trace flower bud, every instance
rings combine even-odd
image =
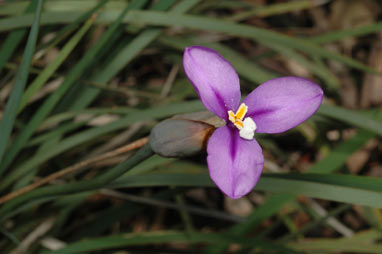
[[[199,112],[201,113],[194,113],[174,116],[173,118],[167,119],[161,122],[154,127],[151,132],[149,142],[154,152],[164,157],[181,157],[193,155],[205,149],[208,139],[216,128],[223,125],[222,121],[209,113]]]

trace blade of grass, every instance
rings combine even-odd
[[[298,53],[294,50],[286,47],[280,44],[272,44],[272,48],[280,54],[294,60],[313,74],[317,75],[320,79],[324,81],[329,89],[334,90],[338,89],[339,87],[339,81],[337,77],[325,66],[323,66],[319,65],[300,54]]]
[[[39,127],[36,131],[42,131],[51,129],[56,127],[61,128],[61,124],[67,121],[72,121],[68,123],[70,125],[74,125],[78,124],[83,125],[89,121],[91,117],[94,117],[105,114],[110,114],[119,115],[123,116],[134,111],[132,108],[124,107],[116,107],[114,108],[94,108],[82,110],[74,111],[69,111],[62,113],[53,115],[45,120]],[[72,119],[76,117],[81,115],[85,115],[86,119],[84,118],[82,122],[78,122]],[[36,139],[43,139],[42,136],[53,135],[49,132],[33,138],[34,142],[37,142]],[[32,142],[31,140],[28,144],[29,146]],[[52,130],[54,133],[57,130]]]
[[[349,37],[354,37],[361,36],[382,31],[382,22],[378,22],[371,24],[358,27],[354,27],[341,30],[339,30],[315,36],[310,39],[312,42],[320,44],[325,43],[337,41]]]
[[[70,220],[70,215],[79,207],[92,195],[94,195],[94,192],[82,192],[78,194],[69,195],[55,200],[54,206],[56,206],[60,207],[60,209],[57,215],[56,223],[54,225],[50,232],[51,235],[56,235],[65,231]]]
[[[142,161],[152,156],[153,154],[151,148],[148,144],[139,149],[134,155],[118,165],[110,169],[105,173],[90,180],[87,180],[85,184],[82,181],[68,184],[66,184],[49,186],[38,189],[25,194],[7,203],[0,208],[0,221],[4,221],[6,218],[14,213],[16,209],[26,205],[25,202],[30,199],[33,203],[33,200],[50,200],[51,197],[56,197],[60,195],[66,195],[72,193],[82,192],[96,189],[100,188],[104,186],[108,183],[112,181],[126,172]]]
[[[202,216],[209,217],[222,220],[234,222],[241,222],[245,221],[245,218],[238,216],[227,214],[227,213],[212,209],[208,209],[200,208],[196,206],[180,204],[174,203],[170,201],[165,201],[160,199],[143,197],[131,194],[123,193],[108,189],[101,189],[101,193],[109,196],[118,198],[136,203],[142,203],[142,204],[173,209],[177,210],[181,212],[182,210]],[[180,193],[174,193],[173,196],[175,196]]]
[[[375,23],[367,25],[356,27],[346,28],[346,29],[334,31],[314,36],[309,39],[313,42],[318,44],[332,42],[336,41],[341,40],[348,37],[358,37],[377,32],[382,31],[382,22],[375,22]],[[4,5],[0,10],[0,15],[7,15],[22,14],[22,10],[28,6],[28,2],[18,3],[8,4]],[[78,21],[80,23],[89,18],[91,16],[84,16],[82,21]],[[261,8],[257,8],[255,12],[262,12]],[[49,5],[44,11],[49,11]],[[77,10],[74,6],[72,12]],[[76,25],[76,21],[75,23],[70,22],[72,25]],[[244,15],[244,12],[241,12],[240,15]],[[53,1],[49,3],[54,5]],[[2,29],[7,30],[5,27]],[[94,11],[89,11],[90,13]],[[61,31],[58,33],[62,33]]]
[[[145,47],[159,34],[159,29],[146,29],[126,44],[128,45],[124,45],[124,41],[121,42],[119,47],[114,47],[117,53],[115,53],[113,57],[104,62],[106,63],[101,69],[101,71],[94,73],[90,78],[90,83],[102,83],[106,84],[114,76],[120,71]],[[67,95],[57,107],[58,112],[68,109],[82,109],[92,102],[102,90],[93,85],[91,86],[75,86]],[[175,1],[162,0],[154,4],[150,9],[161,11],[167,10]],[[184,1],[179,3],[174,9],[189,8],[197,3],[198,1],[193,0],[191,1]]]
[[[93,115],[95,116],[105,114],[117,114],[123,116],[128,114],[134,111],[134,109],[129,107],[115,107],[111,108],[90,108],[81,110],[69,111],[53,115],[45,120],[40,126],[38,130],[42,130],[48,128],[53,125],[57,125],[63,122],[74,118],[79,115]]]
[[[239,74],[256,84],[260,84],[270,79],[277,77],[275,73],[265,69],[258,65],[248,60],[244,57],[228,47],[221,45],[223,44],[207,42],[209,43],[204,43],[194,39],[184,39],[176,37],[164,36],[159,37],[159,41],[165,45],[172,47],[178,50],[183,52],[185,48],[194,45],[200,45],[215,49],[225,58],[232,64]]]
[[[343,186],[358,189],[365,189],[378,192],[382,191],[382,178],[362,176],[339,174],[315,174],[311,173],[307,174],[301,174],[291,173],[289,174],[281,174],[276,177],[282,179],[305,180],[311,182],[323,183]],[[269,176],[272,177],[271,173]]]
[[[39,125],[52,110],[59,100],[76,80],[77,80],[82,73],[93,60],[95,56],[101,49],[119,26],[125,14],[133,8],[138,8],[144,5],[146,1],[141,1],[135,0],[123,11],[106,32],[93,46],[69,73],[64,81],[60,86],[42,105],[33,116],[21,133],[15,140],[10,149],[5,160],[0,167],[0,176],[10,164],[30,138]]]
[[[158,167],[166,166],[177,160],[174,158],[168,158],[160,157],[159,155],[155,155],[150,158],[146,160],[134,168],[130,171],[125,174],[124,176],[131,175],[135,175],[140,174],[151,171],[152,170],[155,168],[160,168]]]
[[[52,47],[57,44],[57,43],[68,35],[78,27],[81,23],[85,22],[89,19],[90,19],[92,15],[96,12],[108,2],[108,0],[102,0],[100,2],[87,12],[80,16],[71,23],[56,33],[54,37],[43,44],[38,48],[40,49],[45,48]]]
[[[248,37],[272,48],[272,46],[267,43],[275,43],[298,50],[303,51],[313,56],[318,56],[339,61],[350,66],[361,70],[375,73],[375,70],[359,62],[347,57],[327,50],[307,40],[291,37],[286,35],[271,31],[247,25],[237,24],[206,17],[200,17],[196,16],[175,14],[167,15],[158,12],[146,11],[135,11],[126,16],[126,21],[129,22],[170,26],[174,25],[173,20],[177,20],[177,26],[181,25],[188,28],[199,29],[210,31],[220,32],[236,36]]]
[[[0,49],[1,54],[0,55],[0,74],[5,64],[10,58],[18,47],[26,33],[27,33],[27,29],[18,29],[16,30],[11,32],[7,37],[3,43]],[[38,1],[35,0],[31,2],[26,10],[26,13],[32,13],[36,11],[37,3]]]
[[[344,211],[349,210],[352,206],[348,204],[343,204],[327,213],[328,214],[324,216],[319,218],[314,219],[313,221],[305,225],[298,230],[294,232],[292,232],[284,236],[280,239],[278,239],[278,242],[282,242],[283,243],[288,242],[293,239],[298,237],[308,232],[322,224],[323,224],[330,218],[344,212]]]
[[[68,11],[72,11],[77,10],[86,11],[95,6],[100,1],[96,0],[83,0],[79,1],[75,0],[54,0],[52,1],[48,1],[45,6],[46,10],[53,11],[61,11],[63,10]],[[127,5],[131,3],[130,1],[110,0],[108,0],[108,1],[104,8],[106,10],[115,10],[117,11],[125,9]]]
[[[203,107],[199,100],[195,102],[192,102],[176,104],[171,104],[166,106],[147,109],[148,110],[137,110],[131,113],[127,116],[118,120],[102,126],[89,129],[67,138],[45,153],[32,157],[24,162],[18,167],[13,170],[10,174],[4,177],[0,183],[0,189],[3,189],[7,187],[20,177],[47,160],[61,153],[79,145],[92,140],[97,137],[116,130],[125,128],[131,124],[136,122],[136,119],[145,120],[156,118],[156,119],[165,117],[180,113],[191,112],[202,110]]]
[[[377,117],[372,118],[365,115],[356,111],[347,109],[341,107],[330,105],[322,104],[318,111],[319,114],[339,120],[343,121],[351,125],[359,127],[372,132],[378,135],[382,136],[382,122],[374,119],[380,118],[382,114],[382,111],[379,111]]]
[[[291,201],[294,199],[294,195],[288,194],[276,194],[269,197],[262,205],[257,207],[247,218],[247,220],[243,223],[239,223],[233,226],[228,229],[228,235],[243,236],[245,235],[265,220],[274,214],[281,210],[287,201]],[[223,253],[230,245],[226,243],[220,243],[222,244],[217,244],[213,246],[209,246],[205,249],[206,253],[213,254]]]
[[[356,204],[379,208],[382,208],[382,179],[361,176],[337,175],[307,174],[264,174],[256,185],[255,190],[268,191],[274,193],[288,193],[296,195],[303,195],[311,197],[324,199],[347,203]],[[215,186],[207,174],[185,174],[170,174],[162,173],[163,174],[158,173],[130,176],[121,178],[115,182],[110,184],[109,187],[117,188],[157,186],[174,186],[211,187]]]
[[[63,11],[88,11],[96,6],[101,1],[95,0],[83,0],[79,1],[75,0],[51,0],[44,3],[43,7],[44,11],[52,11],[56,12]],[[6,3],[2,3],[2,7],[0,9],[0,15],[5,16],[10,16],[21,15],[28,5],[29,0],[5,0]],[[107,0],[107,3],[104,8],[106,10],[114,10],[118,11],[123,9],[127,6],[128,2],[124,1],[116,0]]]
[[[108,230],[112,225],[121,220],[132,219],[132,217],[144,211],[146,207],[134,204],[134,203],[128,201],[118,206],[114,206],[97,213],[94,217],[88,218],[80,223],[75,227],[69,230],[64,225],[63,229],[73,236],[73,239],[80,239],[92,237],[96,237],[102,233]],[[174,195],[174,191],[164,190],[165,191],[160,191],[153,194],[153,198],[170,199]],[[60,202],[62,207],[64,207],[67,205]],[[65,198],[65,196],[60,198],[61,200]]]
[[[227,20],[236,21],[241,21],[249,18],[255,16],[265,17],[273,15],[281,14],[289,12],[301,10],[315,7],[329,2],[329,0],[314,1],[306,0],[299,0],[295,1],[285,2],[273,4],[262,7],[257,7],[247,11],[243,11],[233,15]]]
[[[204,43],[197,40],[187,40],[171,37],[162,36],[159,41],[167,46],[170,46],[182,51],[187,47],[193,45],[200,45],[215,49],[221,54],[234,66],[238,73],[256,84],[260,84],[270,79],[277,77],[277,75],[248,60],[233,50],[218,43]],[[339,86],[337,78],[324,66],[320,66],[311,61],[310,61],[300,54],[290,49],[277,44],[273,44],[273,48],[281,54],[283,54],[297,61],[305,67],[325,81],[330,88],[336,88]]]
[[[338,239],[339,238],[333,239],[326,238],[304,240],[293,243],[287,245],[297,250],[306,252],[307,253],[360,253],[374,253],[378,254],[382,253],[382,247],[379,241],[381,232],[377,230],[368,230],[359,233],[350,238],[346,237]]]
[[[21,112],[28,102],[33,95],[37,92],[62,64],[76,46],[80,41],[92,25],[96,16],[92,17],[83,26],[67,43],[62,49],[52,63],[44,69],[28,87],[22,96],[18,112]]]
[[[98,87],[99,83],[95,81],[89,81],[89,77],[91,77],[95,75],[105,68],[118,51],[122,44],[123,44],[127,41],[131,40],[131,36],[124,36],[125,30],[125,26],[121,24],[120,25],[104,46],[93,59],[93,60],[74,84],[72,84],[70,88],[57,104],[55,108],[52,112],[52,114],[57,114],[65,112],[73,103],[84,85],[91,87]]]
[[[360,130],[356,135],[349,139],[343,142],[337,147],[331,151],[329,155],[320,161],[309,168],[309,173],[331,173],[338,169],[342,167],[350,156],[355,152],[360,149],[371,139],[375,137],[375,134],[369,132],[364,130]]]
[[[130,43],[123,47],[114,59],[100,72],[94,75],[90,80],[102,83],[106,83],[119,72],[124,68],[145,48],[160,35],[163,30],[158,28],[150,28],[143,31],[133,39]],[[71,103],[70,110],[84,108],[92,102],[102,90],[89,87],[85,87],[77,93],[77,99]],[[180,2],[168,12],[171,13],[181,13],[187,11],[197,4],[201,0],[188,0]],[[170,7],[173,1],[163,0],[165,1],[160,1],[152,7],[153,10],[164,11]]]
[[[67,133],[75,130],[86,125],[86,122],[70,122],[60,126],[55,128],[55,129],[44,134],[38,136],[32,139],[27,143],[25,147],[29,147],[43,143],[48,141],[51,139],[56,139],[56,137],[60,137]]]
[[[43,0],[38,0],[37,6],[34,20],[24,53],[19,70],[17,73],[15,82],[13,90],[11,94],[0,123],[0,162],[1,162],[12,130],[17,113],[17,109],[19,105],[23,90],[26,84],[29,73],[29,69],[34,51],[37,39],[39,27],[42,6]],[[0,176],[2,172],[0,169]]]
[[[90,80],[99,82],[106,83],[113,77],[129,62],[149,43],[158,35],[158,29],[149,30],[145,31],[141,34],[133,39],[116,57],[99,72],[94,75]],[[84,108],[92,102],[100,92],[101,90],[94,87],[84,87],[81,91],[77,92],[76,100],[72,102],[69,110],[75,110]]]
[[[250,38],[260,43],[272,47],[268,43],[276,43],[297,50],[307,53],[312,56],[317,56],[338,61],[357,69],[373,73],[377,73],[374,69],[369,67],[362,63],[353,59],[337,53],[329,51],[306,39],[297,38],[249,25],[237,24],[231,22],[219,20],[212,18],[181,14],[150,11],[137,11],[130,12],[125,18],[124,22],[142,25],[178,26],[182,26],[188,28],[209,31],[220,32],[229,35]],[[79,16],[82,12],[70,12],[70,15],[64,12],[60,13],[54,13],[48,12],[43,15],[42,20],[43,24],[67,23]],[[30,15],[22,15],[24,16],[8,18],[0,20],[0,31],[8,30],[29,25],[31,21]],[[115,17],[116,13],[111,11],[104,11],[97,21],[103,23],[108,23]]]
[[[243,246],[256,246],[257,248],[278,251],[281,253],[297,253],[292,250],[285,248],[281,245],[268,243],[252,238],[241,238],[222,234],[212,233],[186,232],[165,231],[160,232],[154,232],[136,233],[130,234],[109,236],[96,238],[81,242],[73,243],[62,249],[54,251],[43,252],[43,254],[71,254],[88,252],[93,251],[120,248],[131,246],[170,243],[204,243],[215,244],[223,242],[233,243],[237,243]]]
[[[20,2],[12,3],[8,1],[9,2],[4,3],[0,9],[0,15],[2,16],[15,15],[19,15],[23,13],[28,7],[28,2]]]

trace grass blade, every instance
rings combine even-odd
[[[250,18],[254,16],[266,17],[268,16],[281,14],[289,12],[312,8],[315,6],[323,4],[327,2],[326,0],[313,2],[308,0],[299,0],[295,1],[291,1],[278,3],[267,6],[254,8],[251,10],[240,12],[230,17],[229,20],[234,21],[241,21]]]
[[[161,36],[160,42],[167,46],[175,48],[178,50],[183,52],[185,48],[194,45],[199,45],[215,49],[234,66],[238,73],[250,81],[254,82],[256,84],[260,84],[272,78],[276,78],[278,76],[276,74],[250,61],[230,48],[218,43],[205,43],[190,39],[188,40],[182,39],[175,37]]]
[[[141,6],[146,3],[143,1],[135,1],[136,4],[132,3],[124,10],[107,31],[95,44],[87,53],[81,60],[71,71],[67,76],[65,80],[60,86],[43,104],[34,115],[27,125],[21,133],[16,139],[9,151],[5,161],[2,164],[0,168],[0,175],[7,168],[23,147],[27,142],[39,125],[53,109],[59,100],[76,80],[77,80],[84,70],[92,63],[93,59],[97,53],[101,50],[104,45],[113,34],[120,24],[124,15],[132,8],[135,8],[135,6]]]
[[[17,73],[13,91],[12,92],[4,113],[0,123],[0,161],[1,163],[7,144],[8,140],[12,130],[15,119],[16,119],[17,111],[21,98],[24,88],[26,84],[29,73],[29,69],[37,40],[38,32],[43,0],[39,0],[37,6],[36,10],[35,17],[28,39],[26,47],[22,61],[18,72]],[[0,169],[0,176],[2,172]]]
[[[347,203],[363,205],[378,208],[382,208],[382,179],[359,176],[315,174],[263,174],[254,190],[268,191],[274,193],[286,193],[330,200]],[[208,174],[202,173],[189,174],[185,173],[180,174],[170,173],[169,174],[163,173],[162,174],[158,173],[138,175],[121,178],[109,186],[115,188],[162,186],[214,187],[215,185],[209,177]]]
[[[105,173],[101,175],[85,182],[87,183],[83,185],[83,182],[77,182],[69,184],[57,185],[49,186],[38,189],[25,194],[7,203],[0,208],[0,221],[5,220],[7,216],[14,211],[16,207],[18,208],[24,205],[28,200],[30,201],[37,200],[41,199],[48,200],[52,197],[56,197],[60,195],[65,195],[71,193],[83,192],[100,188],[112,181],[141,162],[153,155],[153,153],[150,146],[147,144],[141,148],[134,155],[118,165],[109,170]]]
[[[1,54],[0,55],[0,74],[5,64],[13,54],[15,50],[16,50],[24,36],[27,32],[27,29],[18,29],[16,30],[11,32],[3,43],[0,49]],[[26,11],[26,13],[31,13],[36,11],[37,4],[37,0],[35,0],[31,2]]]
[[[372,132],[381,136],[382,136],[382,122],[373,119],[355,111],[331,105],[322,104],[318,111],[319,114],[339,120],[343,121],[354,126],[356,126]],[[378,111],[379,117],[382,117],[382,111]]]
[[[304,52],[312,56],[316,56],[334,60],[341,62],[351,67],[361,70],[373,73],[378,73],[373,69],[360,62],[345,56],[325,49],[307,39],[296,38],[272,31],[248,25],[238,24],[226,21],[218,20],[213,18],[182,14],[151,11],[132,11],[125,17],[124,22],[138,24],[168,26],[181,26],[192,29],[218,32],[234,36],[249,38],[272,48],[268,43],[275,43],[297,50]],[[62,12],[58,13],[47,12],[42,16],[42,24],[70,23],[72,20],[81,15],[81,12],[70,12],[70,14]],[[20,17],[14,17],[0,20],[0,31],[4,31],[20,27],[28,26],[31,22],[31,18],[28,14]],[[105,11],[97,21],[103,23],[107,23],[115,19],[117,13],[110,11]],[[175,25],[174,20],[177,21]]]
[[[84,24],[84,25],[70,40],[62,49],[54,61],[47,66],[36,78],[26,90],[21,98],[21,102],[19,108],[19,112],[21,112],[28,102],[33,95],[37,92],[62,64],[69,55],[92,25],[94,21],[95,17],[90,19]]]
[[[250,246],[279,252],[280,253],[297,253],[292,250],[283,247],[282,245],[267,243],[263,241],[252,238],[248,238],[236,237],[222,234],[210,233],[188,232],[164,231],[162,232],[153,232],[134,234],[117,235],[106,237],[101,237],[81,242],[73,243],[62,249],[55,251],[44,252],[43,254],[71,254],[88,252],[97,250],[101,250],[120,248],[124,248],[128,246],[138,246],[165,243],[204,243],[215,244],[223,242],[232,243],[237,243],[243,246]]]
[[[372,33],[374,33],[382,31],[382,22],[377,22],[372,24],[363,26],[349,28],[328,33],[320,35],[315,36],[310,40],[313,42],[318,44],[332,42],[344,39],[345,38],[350,37],[363,36]]]
[[[69,137],[64,140],[45,153],[35,156],[24,162],[18,167],[5,177],[4,177],[0,183],[0,189],[3,189],[7,187],[20,177],[47,160],[59,154],[79,145],[92,140],[95,138],[110,132],[124,128],[135,122],[138,118],[141,120],[155,119],[171,116],[174,114],[197,111],[203,109],[203,107],[199,100],[195,102],[176,104],[172,104],[161,107],[153,108],[146,110],[137,110],[131,113],[127,116],[118,120],[102,126],[90,129]]]
[[[355,152],[360,149],[371,139],[376,136],[374,134],[364,130],[360,130],[356,135],[349,139],[343,142],[337,147],[331,151],[329,155],[309,168],[309,173],[331,173],[337,170],[342,167],[350,156]]]
[[[138,35],[128,44],[122,48],[115,58],[100,72],[94,75],[90,80],[102,83],[106,83],[119,72],[124,68],[145,48],[161,34],[162,29],[155,28],[151,28],[143,31]],[[92,102],[101,91],[98,89],[86,87],[78,92],[77,99],[70,105],[72,110],[84,108]],[[186,12],[199,2],[199,0],[189,0],[180,2],[168,13],[173,13]],[[166,1],[159,1],[152,9],[154,10],[163,11],[168,9],[174,1],[164,0]]]
[[[374,253],[378,254],[382,253],[382,247],[379,241],[380,239],[381,232],[377,230],[369,230],[357,234],[350,238],[346,237],[338,239],[339,238],[324,238],[313,240],[302,240],[295,243],[287,244],[291,247],[297,250],[306,252],[307,253],[353,253]]]
[[[108,0],[102,0],[95,6],[87,12],[80,16],[68,25],[66,26],[57,33],[53,38],[42,45],[38,48],[44,48],[48,46],[49,45],[51,46],[56,44],[60,39],[64,37],[68,34],[73,31],[77,28],[77,26],[91,18],[91,16],[108,2]]]

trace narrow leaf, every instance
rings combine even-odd
[[[0,124],[0,161],[1,163],[7,144],[8,140],[10,136],[17,113],[17,111],[21,98],[24,88],[26,84],[29,73],[29,69],[37,40],[38,32],[43,0],[39,0],[37,7],[33,24],[28,39],[21,64],[16,76],[14,87],[7,104],[2,118]],[[0,168],[0,176],[2,172]]]

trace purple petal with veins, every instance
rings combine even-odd
[[[217,129],[212,135],[209,140],[207,148],[207,161],[210,175],[212,179],[222,192],[234,199],[242,197],[252,190],[256,184],[261,174],[264,163],[264,159],[261,148],[255,139],[251,140],[245,140],[240,137],[237,130],[227,126],[224,126]]]
[[[303,78],[293,77],[283,77],[270,80],[262,84],[250,93],[243,101],[248,107],[247,116],[251,117],[255,122],[257,126],[256,132],[261,133],[279,133],[290,129],[302,123],[316,112],[321,104],[323,97],[323,92],[321,88],[313,82]]]
[[[232,65],[215,51],[204,47],[196,46],[186,48],[184,53],[183,62],[185,72],[206,108],[221,118],[226,120],[228,110],[236,110],[240,101],[241,96],[239,79],[237,74]]]

